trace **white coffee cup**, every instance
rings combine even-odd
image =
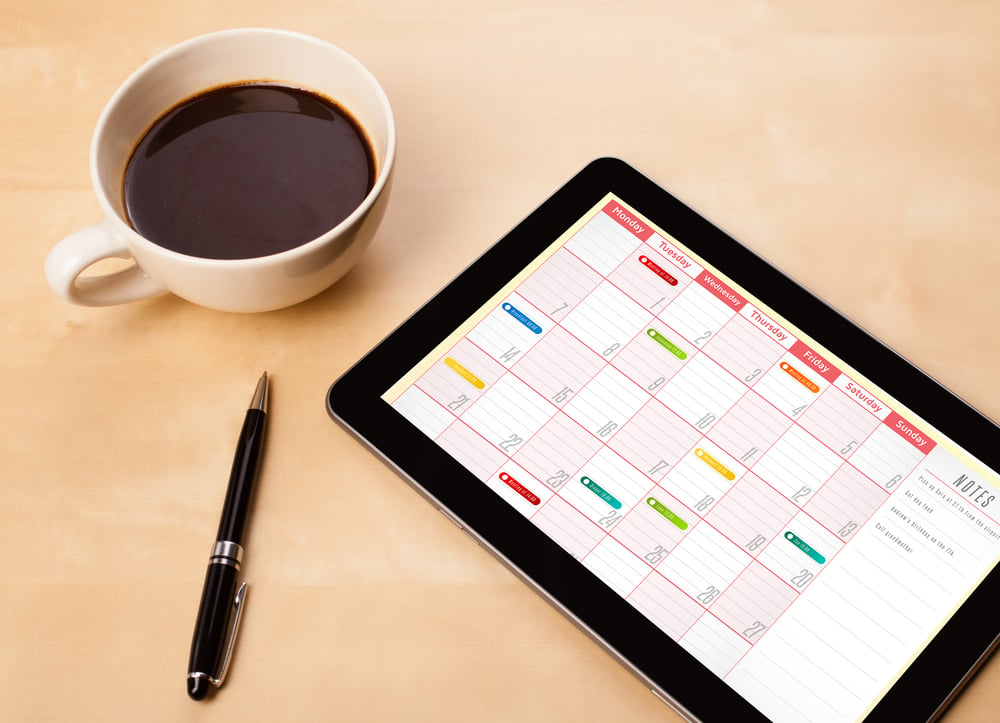
[[[301,302],[328,288],[354,265],[373,237],[387,205],[395,154],[396,132],[389,101],[374,76],[355,58],[328,42],[287,30],[248,28],[222,31],[196,37],[166,50],[140,67],[114,94],[99,119],[91,145],[89,172],[105,219],[63,238],[51,251],[46,262],[46,275],[51,288],[66,301],[91,306],[119,304],[169,292],[203,306],[226,311],[253,312],[272,310]],[[322,235],[302,245],[269,256],[221,260],[181,254],[158,245],[140,235],[127,221],[122,196],[123,175],[132,152],[146,131],[166,110],[203,91],[223,85],[257,81],[276,82],[308,90],[332,99],[348,110],[366,131],[375,155],[376,174],[373,188],[349,216]],[[84,274],[88,268],[109,257],[133,260],[119,272]]]

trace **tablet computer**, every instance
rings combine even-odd
[[[993,423],[624,162],[602,158],[587,166],[332,385],[326,398],[329,414],[689,719],[803,721],[924,720],[936,717],[996,645],[1000,628],[995,602],[1000,594],[1000,438]]]

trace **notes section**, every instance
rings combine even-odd
[[[914,421],[906,418],[773,316],[627,208],[612,199],[393,402],[395,407],[486,484],[668,634],[767,713],[780,720],[821,720],[863,714],[866,705],[899,670],[1000,549],[1000,527],[991,516],[996,492],[986,481],[975,480]],[[849,606],[860,630],[896,631],[887,651],[872,656],[858,633],[849,638],[827,612]],[[795,649],[801,640],[810,640],[810,653]],[[899,577],[885,573],[903,564]]]

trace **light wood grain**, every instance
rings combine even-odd
[[[343,720],[347,721],[674,720],[646,689],[329,421],[322,400],[331,381],[587,161],[606,154],[625,158],[861,323],[994,418],[1000,417],[999,339],[994,332],[1000,301],[1000,7],[994,2],[706,2],[666,0],[601,3],[494,1],[259,2],[95,0],[89,3],[0,0],[0,399],[0,719],[14,721]],[[295,308],[249,317],[204,310],[169,296],[108,309],[73,308],[48,291],[41,267],[57,239],[99,218],[86,167],[90,133],[107,98],[135,66],[175,42],[209,30],[249,25],[286,27],[319,35],[352,51],[378,75],[394,105],[401,142],[393,200],[378,237],[358,268],[329,291]],[[195,608],[243,408],[262,369],[273,375],[271,431],[244,569],[252,585],[237,656],[224,691],[205,705],[189,702],[182,689]],[[992,661],[953,708],[949,721],[993,721],[1000,698],[1000,663]]]

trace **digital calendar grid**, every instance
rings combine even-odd
[[[559,248],[450,346],[392,401],[396,408],[485,483],[718,675],[725,679],[848,546],[870,518],[897,496],[902,482],[918,472],[937,442],[768,314],[614,199],[590,216]],[[867,676],[863,665],[848,661],[826,688],[841,687],[840,677]],[[887,534],[885,545],[907,545]]]

